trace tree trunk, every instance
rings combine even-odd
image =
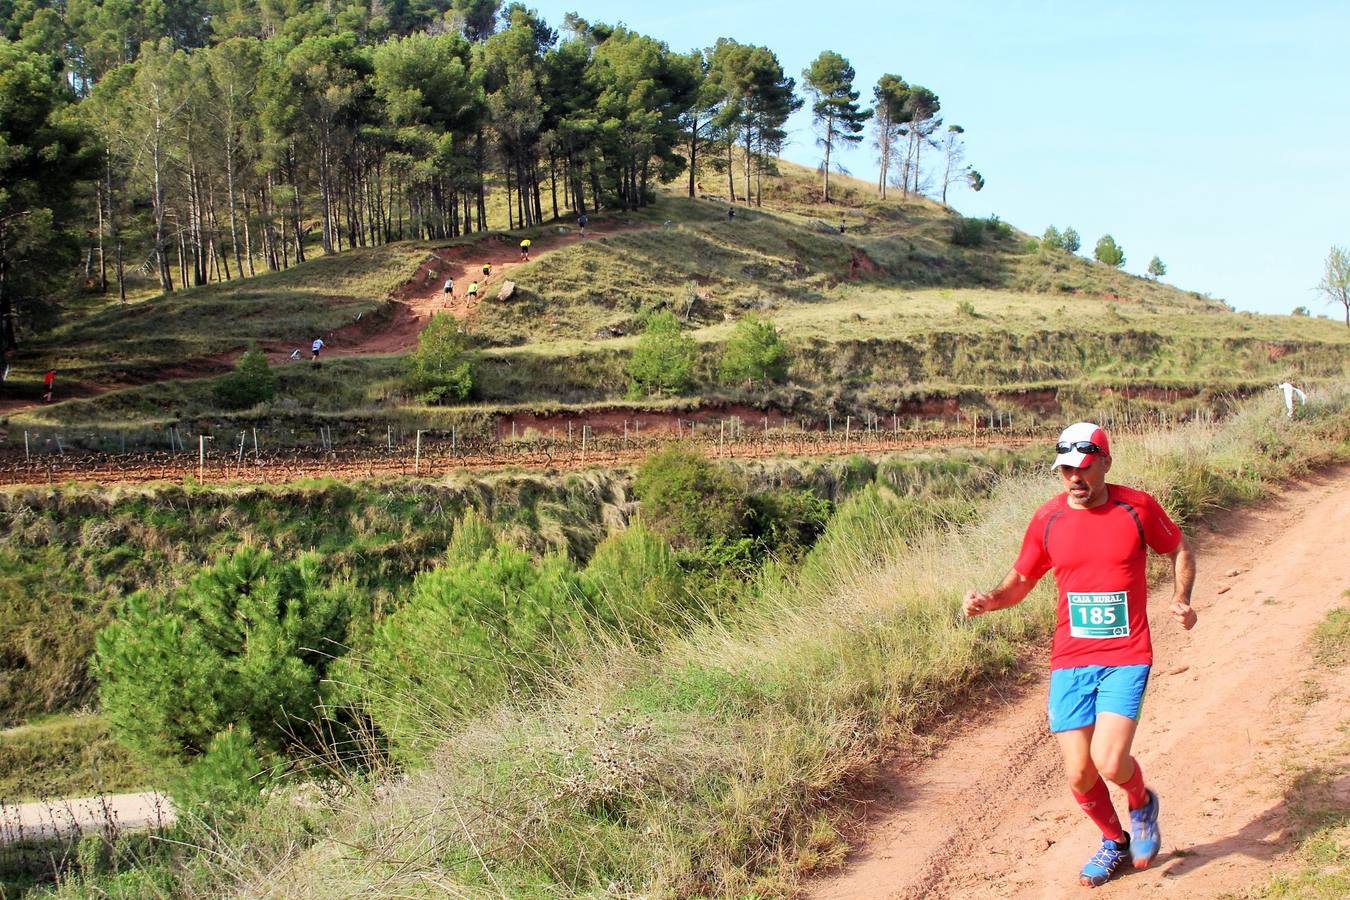
[[[699,128],[697,112],[695,114],[691,125],[689,146],[690,150],[689,167],[688,196],[692,199],[697,195],[695,189],[696,183],[697,161],[698,132]]]
[[[229,206],[229,220],[231,245],[235,258],[237,270],[242,278],[244,268],[240,248],[237,219],[237,207],[238,203],[234,175],[234,143],[232,131],[227,131],[226,150],[227,199]]]
[[[826,134],[824,146],[825,154],[823,168],[823,202],[827,204],[830,202],[829,191],[829,174],[831,150],[834,137],[833,130],[833,117],[827,117]]]
[[[162,121],[157,114],[152,142],[153,192],[153,203],[155,222],[155,252],[161,288],[165,293],[171,293],[173,289],[173,281],[167,256],[163,177],[163,163],[161,141]]]
[[[248,273],[251,277],[256,274],[254,266],[254,253],[250,225],[251,213],[248,200],[248,192],[245,188],[242,192],[242,199],[244,216],[243,225],[245,255],[248,261]],[[243,278],[243,271],[241,266],[239,275]]]
[[[753,153],[753,128],[747,123],[745,135],[745,155],[744,164],[745,200],[746,205],[749,205],[752,194],[751,177],[751,169]]]
[[[118,288],[119,302],[124,304],[126,300],[121,240],[117,219],[112,176],[112,152],[109,146],[105,151],[105,180],[107,185],[109,238],[113,246],[115,268]]]
[[[101,294],[107,292],[107,273],[104,244],[104,233],[105,229],[104,216],[104,208],[105,194],[102,179],[100,179],[96,187],[97,223],[97,250],[99,274],[98,283],[98,289]]]
[[[734,142],[729,140],[727,144],[727,165],[729,196],[729,202],[735,203],[736,197],[734,187],[734,175],[735,171],[733,154]]]

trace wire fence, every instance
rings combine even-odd
[[[257,429],[209,434],[168,429],[165,449],[133,451],[85,449],[91,442],[69,432],[11,435],[15,445],[0,456],[0,485],[58,484],[68,482],[125,483],[172,481],[273,483],[307,478],[434,477],[456,469],[562,469],[629,464],[674,441],[719,458],[872,454],[927,447],[1017,444],[1046,439],[1047,426],[1032,416],[1001,413],[943,420],[869,414],[815,422],[763,416],[757,421],[741,416],[690,418],[667,416],[653,427],[651,414],[619,421],[611,414],[589,421],[583,416],[555,420],[546,433],[537,423],[525,428],[499,421],[494,430],[398,429],[390,426],[377,444],[367,431],[357,431],[345,442],[335,426],[319,426],[312,444],[269,447],[268,434]],[[1179,420],[1167,411],[1106,412],[1096,419],[1110,430],[1168,427]],[[1187,418],[1213,420],[1214,412],[1200,409]],[[102,434],[104,445],[116,437]]]

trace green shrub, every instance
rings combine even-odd
[[[628,374],[630,378],[630,394],[635,397],[676,393],[690,386],[697,352],[694,340],[682,332],[678,319],[667,309],[650,314],[628,365]]]
[[[787,350],[773,325],[751,313],[738,322],[724,349],[719,375],[722,382],[728,384],[778,381],[787,374]]]
[[[129,597],[119,619],[98,632],[94,665],[102,708],[116,737],[141,759],[162,765],[189,764],[206,753],[218,734],[231,728],[248,729],[264,754],[281,752],[307,730],[304,723],[317,721],[321,686],[334,652],[345,638],[351,613],[351,591],[321,584],[317,554],[305,554],[293,563],[276,560],[269,552],[245,546],[199,573],[188,586],[164,597],[139,592]]]
[[[640,521],[636,521],[623,530],[613,533],[598,546],[584,572],[590,594],[595,598],[597,613],[606,623],[640,639],[645,639],[656,634],[664,627],[678,621],[684,610],[688,596],[685,590],[683,573],[670,544]]]
[[[678,548],[695,548],[714,538],[738,538],[744,531],[747,490],[732,474],[714,464],[700,453],[677,446],[671,446],[648,456],[640,466],[634,484],[634,491],[641,502],[644,521]]]
[[[1012,226],[1008,223],[1002,220],[996,215],[990,215],[983,223],[986,231],[994,240],[1005,240],[1011,238],[1013,234]]]
[[[447,547],[445,560],[448,565],[466,565],[471,564],[484,555],[494,549],[497,543],[497,536],[492,526],[483,515],[474,508],[469,507],[460,518],[455,521],[451,537]]]
[[[1041,240],[1041,245],[1047,249],[1064,249],[1064,242],[1063,237],[1058,229],[1054,226],[1050,224],[1046,229]]]
[[[273,399],[276,394],[277,380],[267,361],[266,355],[255,345],[241,356],[232,372],[217,379],[212,389],[216,402],[226,409],[242,409]]]
[[[273,782],[272,770],[259,756],[254,738],[246,724],[238,728],[231,727],[214,735],[203,755],[191,762],[172,788],[175,799],[181,807],[191,810],[196,817],[214,823],[233,818],[249,805],[259,799],[260,792]]]
[[[963,217],[953,224],[949,241],[954,245],[959,246],[973,247],[983,245],[985,238],[985,224],[983,220]]]
[[[980,316],[972,302],[968,300],[960,300],[956,307],[956,311],[959,316],[967,318],[979,318]]]
[[[1081,248],[1081,240],[1077,231],[1072,227],[1067,227],[1062,234],[1062,248],[1071,253],[1075,253]]]
[[[575,630],[593,606],[588,588],[567,556],[550,554],[537,563],[524,552],[500,542],[472,562],[445,565],[416,577],[407,603],[375,629],[367,666],[357,675],[367,696],[369,713],[401,759],[418,759],[429,753],[443,736],[439,726],[502,700],[510,691],[527,687],[550,666],[555,645]]]
[[[1310,317],[1311,313],[1308,307],[1300,305],[1300,306],[1295,307],[1291,313],[1291,316],[1298,317]]]
[[[779,490],[757,494],[750,498],[750,531],[760,542],[764,551],[781,559],[795,560],[810,548],[824,530],[832,512],[833,504],[809,491],[799,490]]]
[[[467,338],[460,330],[457,321],[449,314],[434,315],[419,336],[417,349],[405,359],[405,377],[409,386],[420,392],[418,398],[420,402],[431,404],[462,401],[470,395],[474,383]]]

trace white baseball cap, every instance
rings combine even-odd
[[[1087,457],[1093,455],[1110,456],[1109,440],[1107,434],[1100,426],[1090,422],[1079,422],[1069,426],[1061,432],[1056,445],[1057,455],[1052,468],[1057,468],[1061,466],[1081,467]]]

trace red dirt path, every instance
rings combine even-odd
[[[336,356],[397,353],[415,349],[419,335],[432,315],[445,310],[459,320],[468,319],[487,298],[495,298],[506,279],[506,273],[522,264],[518,237],[494,234],[472,243],[438,249],[422,262],[412,277],[392,293],[395,307],[392,317],[374,333],[358,322],[334,332],[329,353]],[[659,227],[654,225],[618,225],[603,223],[590,226],[584,238],[575,229],[560,235],[546,235],[533,240],[530,261],[537,261],[541,256],[582,241],[602,240],[610,235]],[[443,293],[443,283],[448,278],[454,279],[454,295],[448,299]],[[476,279],[478,283],[477,298],[471,301],[467,294],[469,283]],[[491,263],[492,273],[484,278],[481,267]]]
[[[474,242],[436,250],[421,263],[412,277],[393,292],[394,307],[391,314],[373,328],[369,323],[356,323],[337,329],[330,337],[321,357],[399,353],[416,348],[418,336],[433,314],[445,310],[463,321],[490,295],[494,298],[505,280],[505,273],[523,264],[519,250],[519,238],[493,233]],[[590,225],[584,238],[573,228],[565,234],[545,235],[532,239],[531,261],[580,241],[603,240],[606,236],[658,227],[650,224],[621,225],[602,222]],[[229,352],[196,358],[161,369],[144,382],[205,377],[227,371],[244,351],[240,348]],[[58,371],[57,394],[60,399],[83,399],[131,384],[62,384]],[[0,400],[0,416],[9,416],[42,405],[37,400],[8,398]],[[263,346],[273,364],[287,361],[294,347],[291,343],[265,342]],[[480,278],[477,302],[469,303],[466,289],[474,276]],[[447,303],[441,289],[447,277],[455,280],[455,297]],[[491,277],[482,278],[481,266],[491,263]],[[301,347],[303,359],[309,360],[309,345]]]
[[[809,886],[816,898],[1129,898],[1246,896],[1288,866],[1297,806],[1310,800],[1293,786],[1299,772],[1314,768],[1329,775],[1313,802],[1344,810],[1350,803],[1350,747],[1344,736],[1350,721],[1350,666],[1320,667],[1309,658],[1307,638],[1329,610],[1346,605],[1342,594],[1350,585],[1350,560],[1342,538],[1350,529],[1350,466],[1304,479],[1266,507],[1226,516],[1216,531],[1197,540],[1199,575],[1194,596],[1200,624],[1184,633],[1154,606],[1155,670],[1134,751],[1162,803],[1163,851],[1149,870],[1128,873],[1093,891],[1077,885],[1077,873],[1101,837],[1068,797],[1057,748],[1045,725],[1046,680],[988,688],[983,709],[962,709],[958,725],[937,748],[894,759],[863,798],[861,848],[837,876]]]

